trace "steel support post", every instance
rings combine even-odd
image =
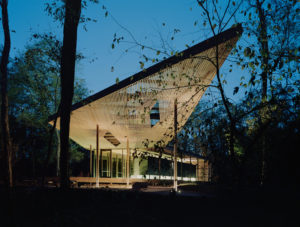
[[[174,186],[173,186],[175,191],[177,191],[178,187],[177,170],[177,148],[178,144],[177,137],[177,97],[174,102],[174,153],[173,151],[174,159]]]
[[[99,127],[97,124],[96,129],[96,187],[99,187]]]

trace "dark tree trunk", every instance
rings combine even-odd
[[[235,134],[236,126],[235,121],[229,108],[229,105],[227,100],[225,96],[224,89],[223,89],[220,75],[219,66],[219,48],[217,44],[216,47],[216,68],[217,74],[216,72],[218,83],[218,87],[221,95],[222,101],[226,111],[226,113],[228,117],[230,125],[229,130],[229,151],[231,163],[231,170],[233,178],[233,181],[237,180],[236,179],[238,169],[236,160],[234,148],[235,138]]]
[[[12,159],[12,144],[10,136],[9,124],[8,113],[8,107],[7,84],[7,77],[8,79],[7,67],[10,49],[11,44],[8,20],[7,0],[2,0],[1,4],[2,12],[2,22],[4,34],[4,45],[2,53],[0,69],[1,71],[1,102],[2,100],[1,107],[1,129],[2,133],[1,142],[2,146],[1,149],[3,153],[3,165],[5,173],[6,178],[7,186],[11,187],[13,186]]]
[[[183,151],[181,151],[181,181],[183,181]]]
[[[227,100],[225,96],[224,89],[223,89],[220,75],[219,66],[219,48],[217,44],[216,49],[216,68],[217,74],[216,72],[218,83],[218,87],[221,95],[222,101],[226,111],[230,124],[230,129],[229,147],[230,155],[233,160],[235,156],[234,151],[234,135],[235,125],[234,120],[231,113]]]
[[[264,11],[262,7],[262,3],[258,0],[257,0],[256,5],[258,11],[259,19],[259,29],[258,27],[259,32],[259,36],[258,41],[260,45],[260,53],[262,57],[262,70],[263,70],[261,75],[262,83],[262,100],[265,101],[267,97],[267,91],[268,87],[267,86],[268,80],[269,60],[269,55],[268,40],[267,33],[266,16]]]
[[[64,35],[63,42],[61,62],[61,104],[60,135],[61,146],[60,167],[60,178],[61,188],[65,189],[69,187],[69,141],[70,119],[71,108],[73,95],[74,91],[74,84],[75,62],[76,54],[77,34],[77,30],[81,12],[81,0],[66,0],[65,7]]]
[[[52,151],[52,145],[54,133],[56,129],[57,122],[57,118],[58,117],[55,117],[53,125],[50,131],[49,139],[48,143],[48,147],[45,161],[44,162],[43,169],[42,182],[42,186],[44,186],[45,182],[45,178],[47,174],[48,165],[49,165],[50,158]],[[59,105],[57,112],[57,116],[60,114],[60,106],[62,105]]]
[[[262,87],[261,102],[264,103],[267,101],[268,80],[269,76],[269,50],[268,41],[267,30],[266,17],[264,9],[263,10],[262,5],[263,3],[258,0],[256,2],[256,7],[258,12],[259,20],[259,36],[258,41],[260,45],[260,52],[262,59],[261,58],[262,71],[261,75]],[[261,142],[261,157],[262,161],[261,166],[261,177],[260,181],[261,185],[264,184],[265,179],[266,163],[266,134],[264,130],[262,135]],[[261,128],[264,124],[266,117],[266,109],[264,106],[260,112],[260,119],[259,121],[261,126]]]
[[[61,147],[60,142],[60,135],[58,130],[56,128],[55,132],[56,130],[57,140],[57,155],[56,153],[57,157],[57,161],[56,172],[56,176],[59,177],[60,169],[60,145]]]

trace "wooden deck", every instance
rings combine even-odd
[[[99,183],[102,184],[125,184],[127,183],[127,179],[125,178],[99,178]],[[96,178],[94,177],[70,177],[70,179],[72,182],[79,183],[96,183]],[[47,177],[46,180],[46,182],[55,184],[59,182],[59,178],[57,177]],[[149,180],[145,179],[130,178],[129,181],[130,184],[133,184],[137,182],[146,182]]]
[[[127,183],[127,179],[125,178],[99,178],[99,183],[103,183],[118,184],[125,184]],[[70,177],[70,180],[73,181],[81,183],[96,183],[96,178],[92,177]],[[130,184],[132,184],[138,182],[146,182],[149,180],[144,179],[130,178],[129,180]]]

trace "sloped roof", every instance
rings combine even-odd
[[[128,136],[131,148],[144,148],[146,142],[150,148],[155,142],[163,140],[166,144],[172,139],[174,106],[174,101],[177,97],[178,105],[178,130],[182,127],[200,100],[206,89],[210,84],[216,73],[216,68],[210,61],[215,59],[215,52],[214,48],[217,44],[219,48],[219,66],[221,66],[229,54],[242,32],[242,27],[239,25],[221,33],[218,35],[193,46],[132,76],[89,97],[73,105],[70,124],[70,138],[82,146],[88,149],[90,145],[95,146],[96,136],[96,125],[99,124],[100,134],[100,149],[122,148],[126,148],[126,139]],[[56,116],[52,115],[49,119],[51,125]],[[60,118],[58,117],[57,126],[59,130],[59,122]],[[154,116],[156,123],[151,123]]]

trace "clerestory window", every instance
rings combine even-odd
[[[151,107],[150,114],[150,119],[151,127],[152,127],[157,124],[160,120],[159,104],[158,100],[152,108]]]

